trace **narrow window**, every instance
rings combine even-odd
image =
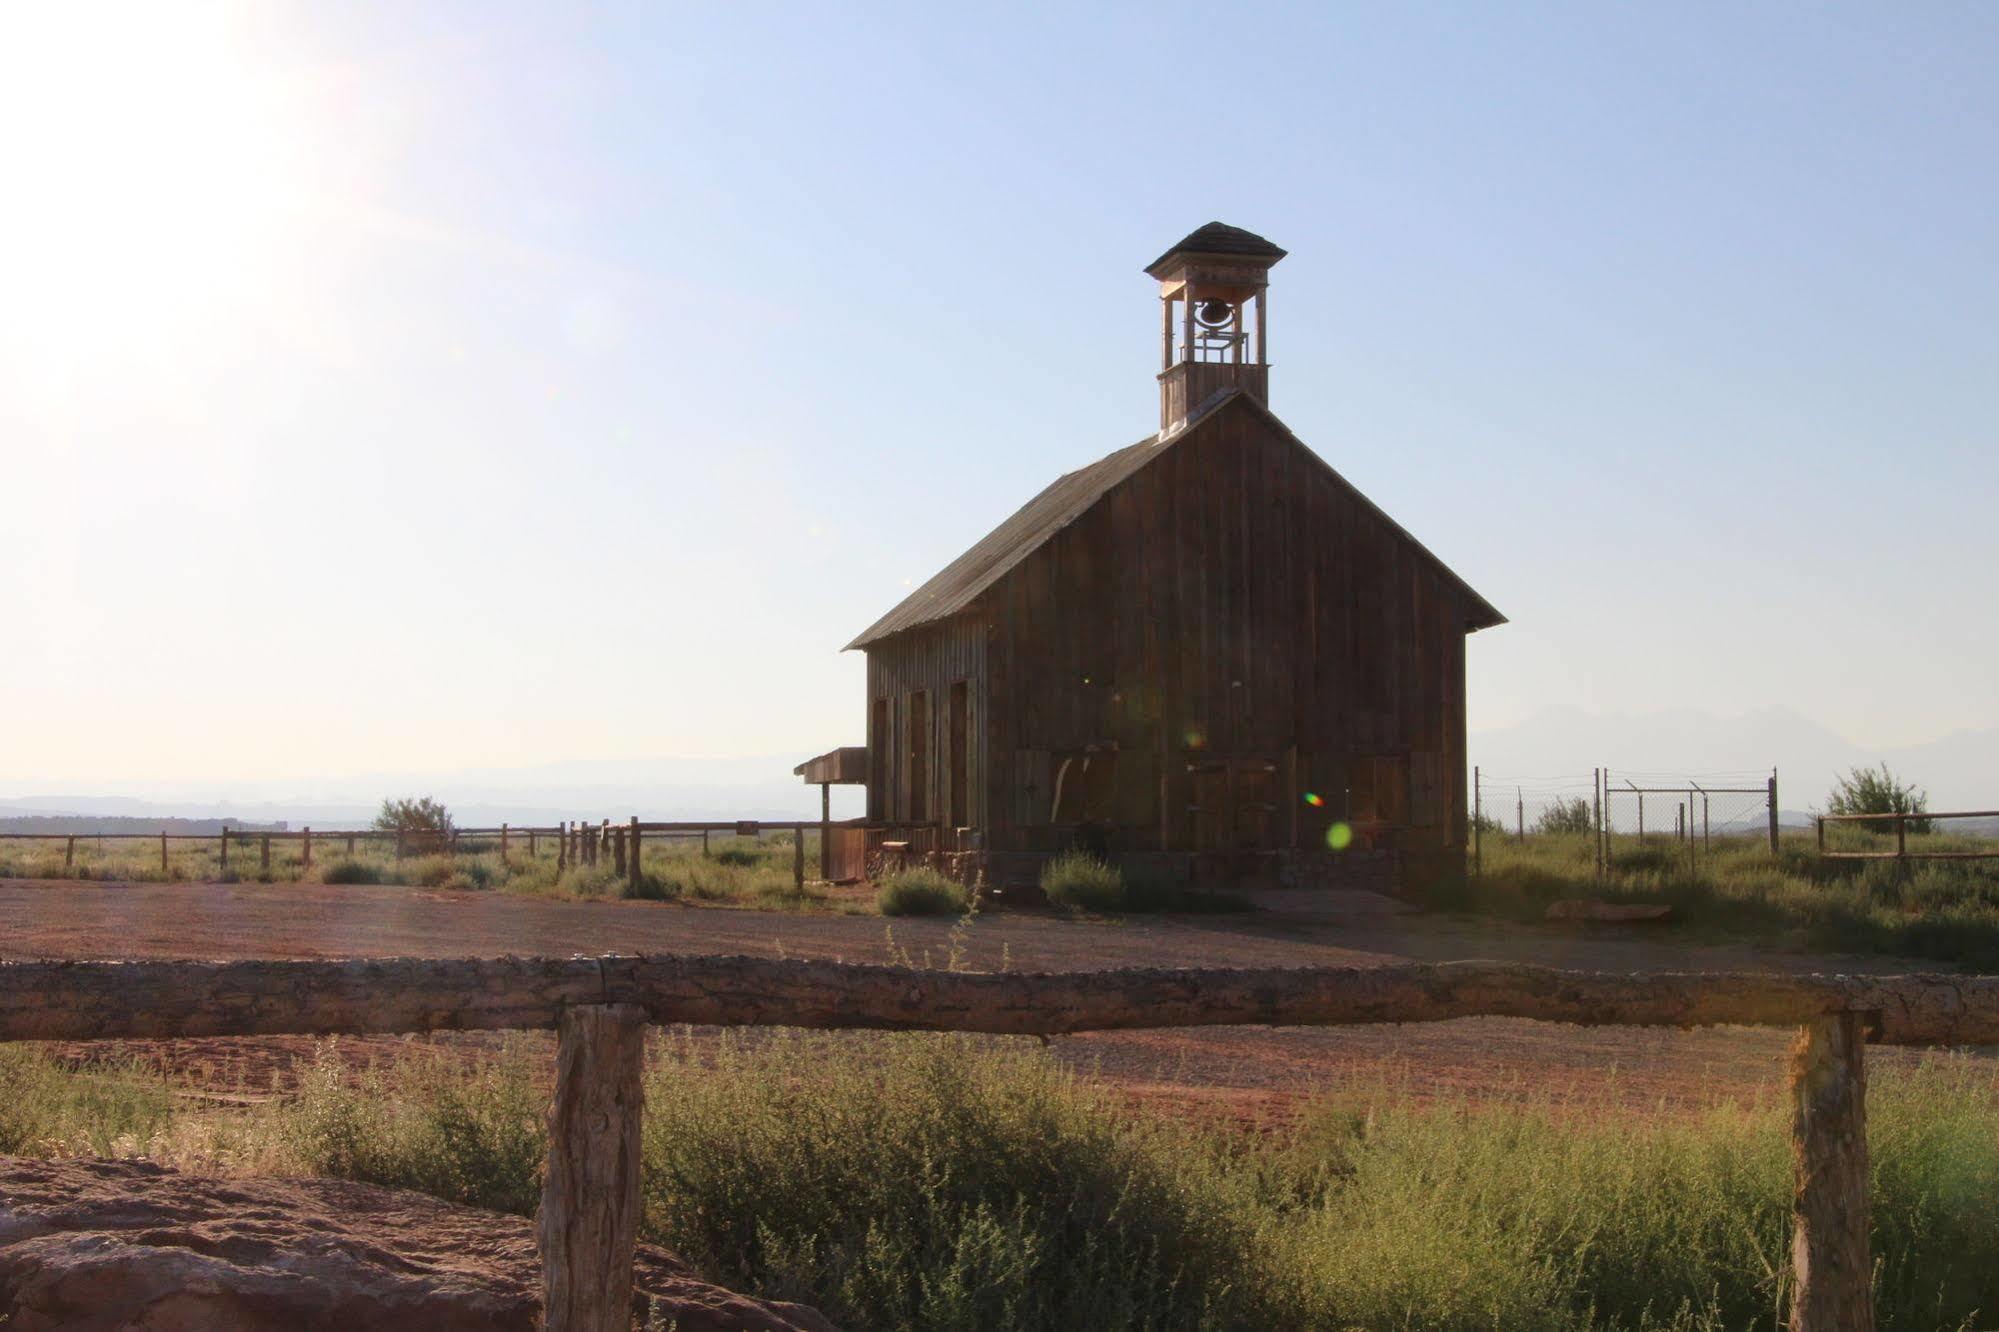
[[[950,793],[949,819],[953,828],[969,826],[968,776],[969,772],[969,706],[967,681],[956,681],[950,687],[948,746]]]
[[[917,691],[910,696],[910,713],[908,723],[908,820],[913,823],[927,822],[930,817],[929,787],[930,781],[930,763],[931,703],[928,691]]]
[[[888,793],[888,758],[890,745],[888,699],[883,697],[872,700],[869,730],[869,759],[868,800],[870,817],[879,820],[890,817]]]

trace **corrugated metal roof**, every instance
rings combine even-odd
[[[1438,558],[1301,441],[1266,406],[1233,388],[1211,400],[1184,428],[1163,439],[1155,435],[1114,452],[1082,469],[1063,475],[847,645],[846,650],[864,648],[898,633],[946,618],[961,611],[1058,532],[1081,517],[1111,489],[1196,430],[1223,407],[1239,398],[1282,430],[1464,591],[1470,602],[1469,627],[1474,630],[1505,623],[1505,618]]]

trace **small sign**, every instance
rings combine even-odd
[[[738,821],[735,826],[735,835],[739,837],[757,838],[760,834],[760,823],[756,821]]]

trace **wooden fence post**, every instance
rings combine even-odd
[[[64,868],[67,873],[73,867],[75,846],[75,836],[72,834],[67,837],[65,852]]]
[[[354,853],[355,849],[355,839],[354,835],[350,834],[346,838],[346,854],[351,857]]]
[[[614,872],[619,879],[627,878],[628,870],[624,829],[612,830],[612,859]]]
[[[820,845],[819,852],[820,878],[823,883],[831,880],[830,795],[830,783],[822,783],[822,809],[819,829]]]
[[[1898,860],[1906,858],[1906,841],[1907,817],[1903,815],[1896,818],[1896,855]]]
[[[710,844],[709,839],[709,830],[704,827],[701,831],[702,851],[702,855],[705,860],[709,855]]]
[[[1795,1173],[1792,1256],[1794,1284],[1789,1320],[1790,1332],[1873,1332],[1865,1107],[1864,1014],[1848,1012],[1829,1014],[1802,1028],[1792,1050],[1793,1146]]]
[[[1778,786],[1775,769],[1767,783],[1769,849],[1774,856],[1779,850]]]
[[[797,890],[802,892],[805,880],[805,864],[803,834],[804,825],[793,825],[794,852],[793,858],[794,885]]]
[[[270,868],[270,861],[271,839],[269,833],[264,833],[260,840],[260,870],[267,873]]]
[[[1473,776],[1473,817],[1472,836],[1473,858],[1473,874],[1475,878],[1482,876],[1482,786],[1480,770],[1475,764]]]
[[[641,878],[641,832],[638,816],[632,815],[629,821],[629,885],[632,896],[637,896]]]
[[[1600,770],[1593,768],[1591,809],[1593,842],[1593,867],[1595,880],[1600,883],[1603,878],[1602,795]]]
[[[500,830],[500,842],[499,853],[503,868],[507,863],[509,843],[509,833],[508,824],[503,821]]]
[[[406,837],[404,830],[398,829],[395,834],[394,856],[399,861],[405,857]]]
[[[550,1111],[547,1168],[536,1227],[544,1284],[544,1328],[549,1332],[628,1332],[632,1316],[632,1279],[640,1206],[641,1124],[643,1100],[644,1008],[628,1005],[582,1005],[564,1010],[559,1022],[556,1087]]]
[[[557,868],[558,874],[565,872],[568,864],[568,845],[567,820],[558,824],[556,835],[558,851],[557,856]]]
[[[538,836],[536,830],[530,826],[528,830],[529,844],[529,860],[538,859]]]
[[[160,835],[160,847],[161,867],[163,874],[169,870],[168,856],[168,835],[163,829]]]

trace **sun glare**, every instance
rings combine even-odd
[[[15,350],[60,373],[82,358],[100,362],[120,352],[173,359],[242,314],[266,280],[283,217],[295,199],[294,142],[276,79],[256,69],[239,45],[238,11],[219,4],[49,3],[0,8],[0,142],[4,142],[6,208],[0,211],[0,320]]]

